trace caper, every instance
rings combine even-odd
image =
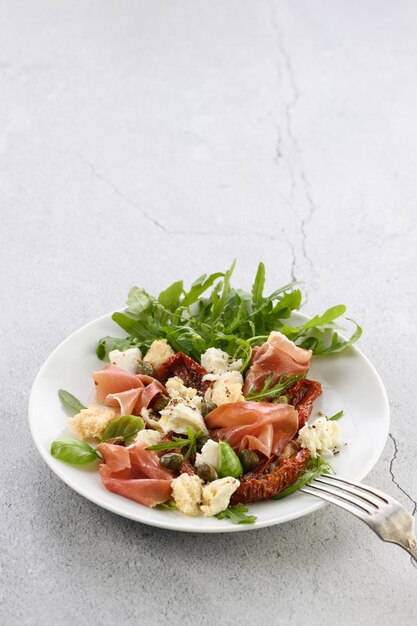
[[[208,434],[204,433],[197,439],[197,450],[200,451],[202,451],[201,450],[205,444],[210,438]]]
[[[274,400],[274,403],[283,404],[289,404],[289,400],[288,396],[284,395],[280,395],[279,397]]]
[[[217,404],[216,404],[212,402],[203,402],[201,405],[201,413],[203,417],[205,417],[216,408],[217,408]]]
[[[137,373],[143,375],[154,376],[154,369],[152,365],[151,364],[144,361],[141,361],[138,365],[137,369]]]
[[[239,454],[239,458],[242,464],[243,469],[245,473],[250,471],[254,469],[259,463],[259,457],[254,451],[247,449],[243,449]]]
[[[157,397],[157,398],[154,403],[153,402],[152,408],[154,411],[159,412],[166,408],[170,400],[170,398],[169,397],[162,394]]]
[[[179,471],[184,459],[183,455],[178,453],[167,453],[162,456],[159,461],[162,466],[168,469],[175,471]]]
[[[200,478],[202,480],[205,482],[211,482],[217,479],[218,478],[218,474],[213,466],[205,463],[203,463],[196,468],[197,472],[197,474]]]
[[[125,446],[125,440],[123,436],[116,436],[118,437],[111,438],[106,440],[106,443],[115,445],[124,446]]]

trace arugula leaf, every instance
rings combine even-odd
[[[51,454],[52,456],[69,464],[80,465],[86,465],[95,461],[100,458],[96,450],[85,442],[79,440],[71,437],[63,437],[52,442],[51,447]]]
[[[245,400],[250,401],[260,401],[266,398],[274,398],[281,395],[284,391],[294,384],[296,381],[305,376],[305,374],[299,374],[289,377],[284,374],[279,377],[277,383],[270,387],[273,377],[272,373],[265,381],[261,390],[252,392],[245,396]]]
[[[159,294],[158,299],[159,303],[167,309],[175,311],[179,307],[180,297],[183,292],[183,281],[177,281],[170,286]]]
[[[310,329],[320,326],[326,326],[345,313],[346,309],[346,305],[337,305],[330,308],[321,315],[316,315],[304,324],[297,327],[293,327],[285,325],[281,326],[280,332],[291,338],[292,335],[298,335]]]
[[[142,288],[136,287],[130,290],[126,311],[113,313],[113,319],[128,335],[124,340],[107,337],[101,339],[96,351],[99,358],[105,359],[110,349],[137,346],[144,351],[148,349],[154,339],[165,338],[176,351],[182,351],[198,361],[208,347],[218,347],[232,354],[238,353],[244,361],[243,372],[248,365],[252,348],[256,341],[265,340],[272,330],[279,330],[301,347],[312,350],[315,355],[324,355],[340,352],[358,340],[362,331],[359,325],[347,341],[339,336],[336,322],[345,312],[345,305],[338,305],[296,327],[283,323],[301,304],[301,291],[295,288],[298,283],[293,282],[276,289],[269,296],[264,296],[265,266],[260,262],[250,293],[232,287],[231,280],[235,265],[235,260],[227,271],[200,276],[192,285],[188,292],[184,289],[182,281],[177,281],[160,293],[158,299],[151,296]]]
[[[311,459],[307,465],[307,467],[294,484],[272,497],[272,499],[281,499],[293,493],[310,482],[322,473],[327,474],[334,473],[330,464],[322,459],[318,455],[315,459]]]
[[[127,441],[131,439],[141,430],[145,427],[143,419],[140,417],[129,415],[114,417],[106,427],[101,441],[104,442],[111,438],[122,437]]]
[[[172,441],[162,443],[147,447],[146,450],[157,451],[161,451],[180,450],[183,448],[189,446],[184,456],[184,460],[188,458],[196,451],[198,438],[202,435],[202,430],[195,433],[187,426],[187,437],[172,436]]]
[[[252,288],[252,297],[253,305],[258,307],[262,304],[263,298],[262,299],[265,282],[265,268],[264,263],[260,262],[258,268]]]
[[[250,515],[246,515],[249,509],[245,505],[241,504],[231,505],[226,509],[215,516],[219,520],[227,518],[233,523],[238,524],[252,524],[256,522],[256,516]]]
[[[64,389],[59,389],[58,394],[62,402],[72,409],[78,413],[82,410],[88,408],[82,404],[77,398]]]
[[[177,509],[176,505],[174,501],[170,501],[162,503],[161,503],[155,507],[158,509],[165,510],[175,510]]]
[[[128,297],[128,307],[126,310],[130,313],[135,315],[141,313],[149,307],[152,302],[153,298],[142,288],[136,287],[132,287],[129,292]]]
[[[198,301],[199,297],[210,287],[212,286],[217,279],[224,276],[224,273],[220,272],[212,274],[208,276],[205,274],[198,278],[193,284],[189,292],[185,296],[182,302],[182,306],[187,307],[194,303]]]
[[[330,417],[325,418],[329,421],[337,421],[344,415],[344,411],[342,410]]]
[[[99,359],[103,360],[107,357],[110,351],[117,350],[123,351],[129,348],[138,346],[138,339],[130,337],[122,339],[108,336],[104,336],[99,342],[96,349],[96,353]]]

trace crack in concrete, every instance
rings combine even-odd
[[[142,207],[132,200],[127,196],[117,187],[109,180],[98,171],[94,165],[79,152],[74,152],[75,155],[84,163],[89,167],[94,176],[104,183],[113,190],[113,192],[126,202],[138,210],[139,210],[142,215],[155,226],[161,230],[168,233],[168,229],[160,222],[148,214]]]
[[[312,260],[307,251],[307,225],[313,217],[317,209],[311,193],[311,187],[304,166],[300,146],[297,138],[293,131],[293,111],[297,105],[300,96],[300,92],[292,65],[290,56],[285,44],[283,34],[279,22],[276,7],[273,0],[269,3],[272,27],[275,34],[277,48],[280,58],[278,64],[278,73],[281,77],[281,64],[283,65],[291,88],[291,96],[284,105],[284,111],[287,135],[293,147],[294,153],[297,158],[299,178],[302,184],[308,212],[305,217],[300,216],[300,223],[301,245],[303,256],[313,270],[314,269]],[[295,189],[295,177],[291,167],[288,163],[289,172],[292,179],[292,187],[291,192],[292,196]]]
[[[413,509],[412,514],[414,516],[417,510],[417,502],[412,498],[408,492],[404,490],[395,478],[393,470],[393,463],[396,461],[398,453],[398,446],[395,437],[389,432],[389,436],[393,443],[394,447],[394,454],[390,462],[389,469],[392,481],[397,487],[408,499],[413,505]]]

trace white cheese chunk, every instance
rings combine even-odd
[[[155,445],[159,444],[161,440],[163,435],[159,432],[152,429],[147,429],[140,430],[138,434],[137,433],[136,442],[144,443],[146,447]]]
[[[178,398],[172,398],[168,404],[160,413],[161,417],[158,423],[160,431],[164,433],[171,431],[181,434],[187,434],[187,426],[194,432],[200,431],[207,433],[208,431],[201,413],[193,403],[189,400]]]
[[[116,417],[116,413],[111,409],[91,405],[87,408],[82,410],[67,421],[72,430],[82,439],[91,438],[97,438],[101,439],[104,433],[105,428],[112,419]]]
[[[324,417],[320,417],[310,424],[306,424],[300,429],[299,433],[298,440],[302,447],[309,450],[313,458],[317,458],[317,453],[330,455],[331,456],[342,447],[343,444],[340,438],[340,427],[337,421],[329,421]]]
[[[239,371],[242,365],[242,359],[236,360],[224,351],[213,347],[207,349],[205,353],[201,357],[201,364],[203,368],[207,370],[208,374],[203,377],[203,380],[207,380],[214,381],[218,379],[220,375],[230,371]]]
[[[124,351],[114,350],[109,353],[109,359],[112,365],[116,366],[129,372],[133,374],[136,374],[138,370],[138,366],[142,359],[142,355],[139,348],[130,348]]]
[[[172,398],[179,398],[191,401],[198,409],[200,409],[202,400],[201,396],[199,396],[197,390],[194,388],[185,386],[181,378],[177,377],[173,377],[168,379],[165,385],[169,395]]]
[[[240,485],[240,483],[236,478],[230,477],[226,477],[214,481],[202,487],[202,501],[201,510],[204,516],[214,516],[227,508],[229,504],[232,495]]]
[[[244,400],[244,396],[242,392],[243,384],[243,378],[240,372],[236,371],[231,371],[220,375],[220,377],[214,383],[212,388],[206,392],[205,397],[206,401],[214,402],[217,406],[233,402],[239,402]]]
[[[204,445],[201,450],[201,453],[196,453],[195,467],[199,467],[203,464],[208,464],[214,467],[218,473],[220,466],[220,447],[218,442],[209,439]]]
[[[202,480],[196,475],[191,476],[187,473],[183,473],[178,477],[173,480],[171,484],[172,488],[173,496],[177,509],[187,515],[194,516],[198,516],[200,513],[200,506],[202,495]]]
[[[143,360],[151,365],[156,370],[169,358],[175,354],[172,348],[168,343],[166,339],[162,339],[153,341],[150,347]]]

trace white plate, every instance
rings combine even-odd
[[[50,443],[64,433],[70,413],[66,411],[58,397],[58,388],[67,389],[84,403],[92,402],[94,391],[91,375],[92,371],[101,368],[104,364],[96,357],[95,350],[98,340],[105,335],[125,336],[108,314],[84,326],[69,337],[54,350],[42,366],[34,382],[29,403],[29,422],[34,441],[40,453],[48,465],[66,484],[91,501],[121,516],[154,526],[181,531],[198,532],[230,532],[245,531],[281,523],[303,516],[319,509],[324,503],[310,495],[296,493],[280,501],[269,501],[250,505],[250,512],[258,517],[254,525],[236,525],[227,520],[188,517],[178,512],[152,509],[108,491],[102,485],[98,471],[71,466],[53,458],[50,454]],[[386,392],[379,376],[370,361],[354,346],[339,355],[313,358],[308,378],[319,380],[323,386],[323,395],[315,401],[312,418],[322,409],[328,416],[344,409],[344,416],[340,422],[343,439],[347,444],[339,455],[332,460],[332,464],[337,473],[347,478],[362,480],[375,464],[383,450],[388,433],[389,421],[389,407]],[[293,318],[296,323],[307,318],[298,314]]]

